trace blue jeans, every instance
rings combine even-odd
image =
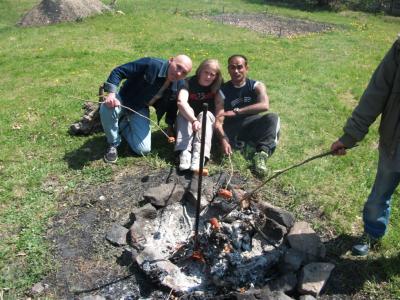
[[[100,113],[101,121],[108,143],[113,146],[118,146],[121,142],[121,135],[125,138],[131,148],[135,153],[140,155],[149,153],[151,149],[151,138],[150,121],[137,114],[120,107],[110,108],[103,104],[100,105]],[[143,109],[136,111],[139,113],[149,118],[149,107],[144,107]]]
[[[364,227],[364,231],[374,238],[381,238],[386,232],[389,220],[390,213],[391,197],[399,183],[400,179],[400,172],[391,171],[384,167],[380,160],[374,184],[374,185],[368,198],[364,206],[363,215]]]

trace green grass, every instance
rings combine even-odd
[[[400,20],[392,17],[376,16],[352,12],[333,13],[325,12],[310,12],[264,5],[262,1],[221,0],[177,1],[139,1],[118,0],[118,8],[126,14],[107,14],[82,21],[35,28],[19,28],[14,26],[22,14],[39,1],[31,0],[15,1],[3,0],[0,4],[0,68],[2,73],[0,77],[0,142],[1,146],[0,159],[0,239],[0,287],[11,295],[20,295],[43,277],[53,264],[49,256],[49,246],[43,241],[49,220],[57,211],[57,199],[60,194],[72,192],[76,185],[84,181],[94,183],[108,180],[120,169],[145,160],[154,167],[164,167],[172,163],[172,147],[156,139],[154,152],[145,159],[124,155],[116,168],[105,166],[100,159],[105,146],[103,134],[87,137],[71,137],[67,132],[69,125],[81,116],[81,103],[72,97],[95,100],[99,84],[103,82],[114,66],[145,56],[168,57],[182,52],[192,57],[196,67],[204,58],[218,58],[225,67],[227,57],[234,53],[242,53],[249,57],[250,77],[266,82],[272,110],[281,116],[282,128],[280,146],[270,161],[270,169],[281,169],[328,149],[330,145],[341,133],[341,128],[360,97],[373,71],[396,37]],[[324,220],[314,219],[313,225],[321,231],[327,226],[338,234],[357,235],[361,227],[360,210],[374,180],[377,157],[377,125],[374,123],[365,141],[343,158],[327,157],[286,173],[271,183],[290,195],[285,206],[294,208],[305,205],[319,208],[324,214]],[[207,13],[216,14],[222,12],[265,12],[335,24],[338,28],[332,32],[288,38],[266,36],[223,24],[191,18],[193,14]],[[372,280],[366,283],[363,292],[377,298],[383,294],[398,299],[400,282],[398,261],[400,238],[399,194],[395,193],[390,230],[377,257],[382,260],[382,272],[386,275],[386,282]],[[248,176],[249,164],[240,157],[233,157],[235,168]]]

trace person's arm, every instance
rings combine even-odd
[[[358,142],[362,140],[368,132],[370,126],[383,111],[386,105],[388,99],[391,93],[395,78],[396,72],[399,66],[400,49],[400,45],[397,40],[385,56],[373,74],[367,87],[362,96],[358,105],[353,111],[351,116],[347,121],[343,129],[344,133],[339,139],[332,144],[331,148],[335,153],[333,154],[341,155],[346,154],[345,149],[353,147]]]
[[[116,97],[116,93],[121,82],[125,79],[136,76],[141,73],[143,73],[146,67],[148,58],[144,58],[138,60],[121,65],[113,69],[110,74],[108,78],[104,84],[104,91],[108,93],[105,99],[104,104],[111,108],[115,107],[120,105],[120,101]]]
[[[221,92],[218,92],[215,97],[215,111],[216,119],[214,127],[215,125],[215,132],[217,133],[217,137],[219,138],[223,152],[228,155],[232,153],[232,149],[228,138],[225,133],[223,128],[224,116],[225,113],[224,108],[224,101],[220,93]]]
[[[255,90],[257,97],[257,102],[253,104],[240,108],[237,114],[256,114],[270,110],[269,109],[269,98],[267,94],[266,87],[262,82],[257,82],[255,85]]]
[[[261,113],[269,110],[269,98],[267,94],[265,85],[261,82],[257,82],[254,89],[257,96],[257,100],[256,103],[239,108],[236,112],[232,110],[224,112],[224,116],[227,117],[233,117],[237,115],[243,115],[248,114],[248,115]]]
[[[149,64],[149,58],[143,58],[141,59],[124,64],[117,67],[112,70],[108,78],[104,84],[104,88],[106,92],[116,92],[120,84],[123,80],[136,77],[144,73]]]
[[[184,117],[189,122],[193,125],[192,126],[193,131],[197,131],[201,129],[201,124],[196,117],[193,110],[190,106],[188,101],[189,95],[189,93],[187,89],[181,89],[178,95],[177,104],[179,111]]]
[[[116,98],[116,94],[112,92],[110,94],[109,92],[104,101],[104,103],[105,105],[110,108],[116,107],[121,105],[120,101]]]

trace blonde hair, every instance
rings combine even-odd
[[[202,62],[201,63],[198,67],[195,74],[197,78],[198,79],[200,75],[201,71],[208,67],[215,68],[216,73],[216,77],[213,82],[211,86],[211,92],[212,92],[216,93],[219,89],[223,81],[220,64],[219,64],[218,60],[214,59],[207,59]]]

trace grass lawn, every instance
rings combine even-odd
[[[118,0],[117,8],[125,14],[107,14],[87,19],[80,22],[33,28],[20,28],[15,26],[21,15],[40,1],[33,0],[1,0],[0,5],[0,105],[0,177],[0,295],[19,297],[35,283],[41,280],[54,264],[49,253],[50,245],[45,242],[46,228],[58,209],[59,194],[73,193],[76,185],[82,182],[93,183],[109,180],[114,173],[143,159],[127,155],[120,158],[117,168],[105,165],[101,159],[106,144],[102,134],[86,137],[72,137],[67,132],[69,125],[81,116],[81,102],[74,97],[95,101],[99,84],[105,80],[114,66],[145,56],[164,57],[184,53],[192,57],[195,68],[204,58],[216,58],[225,66],[227,57],[235,53],[244,53],[249,59],[250,77],[262,81],[267,85],[272,111],[279,113],[282,127],[279,147],[269,163],[271,170],[281,169],[329,149],[330,145],[342,132],[342,127],[361,95],[377,65],[396,38],[400,27],[400,18],[354,12],[333,13],[321,11],[313,12],[266,5],[261,0],[173,1]],[[318,210],[320,217],[312,220],[314,228],[321,233],[330,230],[334,235],[356,236],[362,231],[361,212],[363,203],[373,183],[377,162],[377,121],[363,142],[343,158],[327,157],[291,171],[273,181],[272,186],[288,195],[287,199],[279,198],[280,205],[301,212],[300,207],[310,207]],[[400,299],[400,222],[399,193],[395,192],[390,229],[379,252],[374,253],[362,262],[373,262],[370,274],[360,274],[367,279],[358,293],[377,299]],[[337,28],[330,32],[285,38],[266,36],[245,29],[190,17],[195,14],[217,14],[223,11],[234,13],[263,12],[334,24]],[[157,141],[158,146],[146,160],[156,167],[168,166],[173,160],[159,158],[172,156],[172,147]],[[244,161],[239,159],[235,161],[235,168],[251,176]],[[229,78],[225,68],[224,77]],[[166,152],[171,155],[159,155]]]

